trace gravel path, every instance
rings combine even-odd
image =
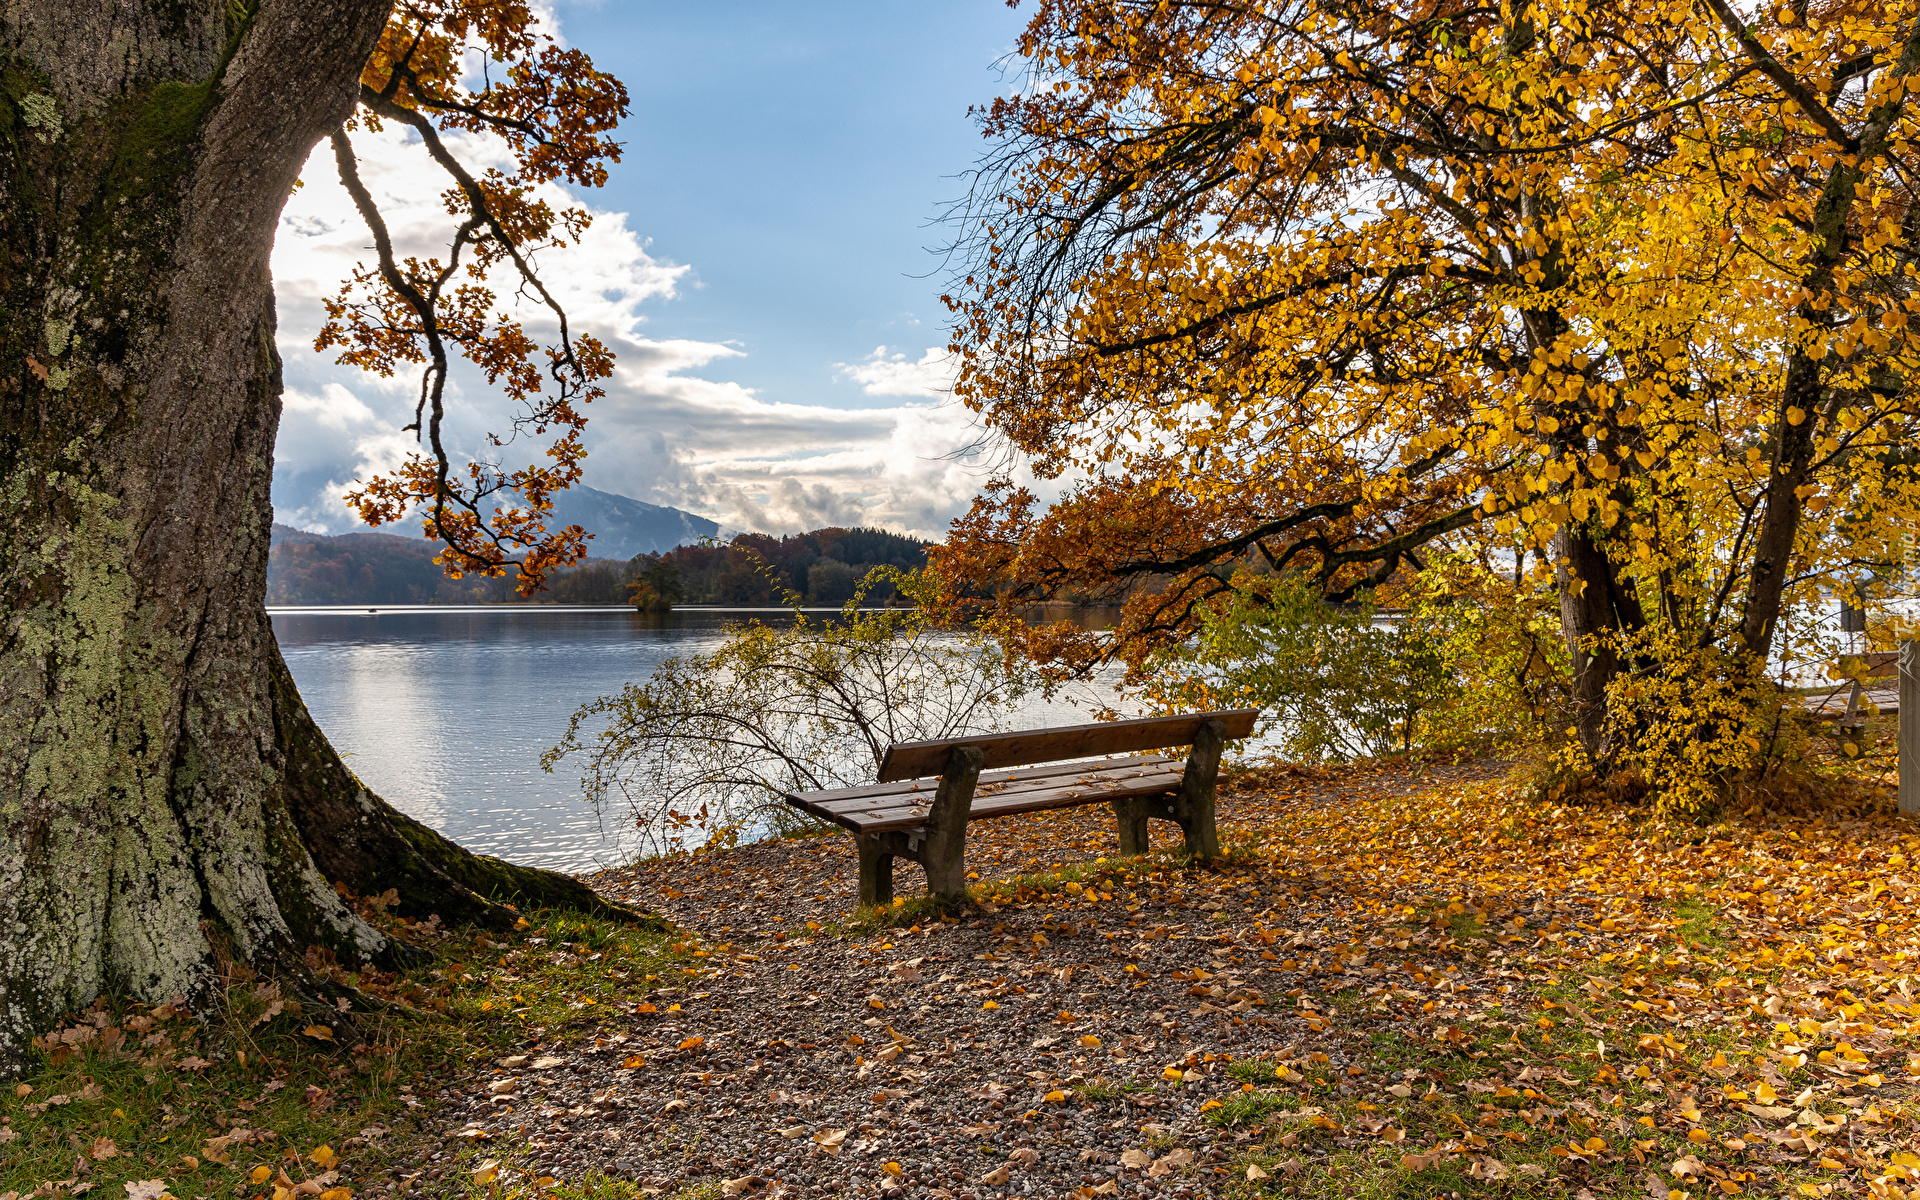
[[[1312,1003],[1336,990],[1382,991],[1386,969],[1341,953],[1330,966],[1315,954],[1341,944],[1350,904],[1324,880],[1271,877],[1256,863],[1210,871],[1167,871],[1102,890],[1062,890],[912,931],[835,932],[852,908],[857,872],[849,838],[829,835],[641,863],[589,879],[608,896],[670,917],[710,949],[709,970],[603,1018],[595,1036],[563,1049],[501,1060],[495,1073],[448,1094],[449,1136],[482,1138],[535,1171],[573,1181],[594,1170],[638,1181],[643,1192],[668,1195],[718,1180],[729,1194],[969,1197],[1213,1194],[1230,1181],[1225,1164],[1252,1134],[1206,1121],[1204,1107],[1242,1088],[1228,1068],[1233,1059],[1326,1056],[1347,1087],[1385,1086],[1346,1072],[1356,1021],[1321,1037]],[[1087,808],[986,822],[969,830],[969,868],[992,880],[1114,854],[1115,832],[1104,808]],[[1472,763],[1414,778],[1403,770],[1253,776],[1221,794],[1222,835],[1257,826],[1280,805],[1327,805],[1493,771]],[[898,895],[919,894],[919,868],[900,864]]]

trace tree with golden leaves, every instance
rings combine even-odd
[[[1023,38],[1029,87],[992,107],[985,126],[995,143],[970,211],[968,276],[953,295],[961,397],[1062,492],[1050,505],[1003,481],[957,523],[940,568],[995,596],[1004,610],[1054,595],[1126,597],[1118,635],[1108,642],[1061,625],[1014,625],[1028,650],[1069,670],[1115,654],[1139,663],[1266,573],[1304,573],[1333,601],[1393,585],[1444,545],[1464,545],[1556,587],[1573,669],[1575,742],[1590,762],[1711,737],[1724,745],[1714,771],[1760,748],[1745,718],[1770,666],[1800,648],[1793,621],[1821,596],[1883,575],[1916,508],[1914,356],[1913,88],[1920,88],[1920,7],[1909,1],[1782,6],[1744,15],[1721,0],[1382,5],[1273,0],[1236,7],[1178,0],[1043,0]],[[1690,679],[1713,703],[1675,704]]]

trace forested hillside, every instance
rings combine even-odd
[[[860,579],[876,564],[912,568],[925,564],[927,542],[881,530],[829,528],[783,538],[743,533],[725,545],[683,546],[663,554],[641,554],[628,561],[595,558],[555,575],[535,602],[562,604],[632,604],[632,584],[645,576],[669,604],[766,604],[783,602],[775,587],[792,591],[810,604],[839,605],[851,597]],[[274,525],[266,602],[277,606],[322,605],[480,604],[524,602],[515,592],[512,578],[450,580],[434,562],[435,546],[425,540],[379,533],[326,536]],[[894,589],[883,584],[870,594],[877,603],[891,599]]]
[[[683,546],[658,556],[641,556],[633,560],[636,566],[659,564],[671,569],[685,603],[760,604],[781,602],[776,589],[787,590],[812,605],[840,605],[851,599],[858,584],[875,565],[912,569],[926,565],[929,542],[877,529],[831,527],[780,538],[759,534],[741,534],[725,545]],[[882,604],[896,595],[890,584],[880,583],[869,594],[869,599]]]

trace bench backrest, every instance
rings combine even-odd
[[[1229,740],[1250,736],[1260,711],[1256,709],[1241,709],[1065,726],[1009,734],[985,735],[891,744],[881,765],[877,781],[882,783],[943,774],[952,748],[973,745],[983,751],[985,769],[1011,767],[1192,744],[1203,722],[1217,719],[1224,723]]]

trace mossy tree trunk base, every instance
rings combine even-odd
[[[32,1036],[108,992],[143,1001],[211,999],[226,954],[319,996],[338,992],[307,965],[314,947],[352,964],[392,961],[398,948],[356,913],[335,885],[363,894],[395,890],[405,912],[498,926],[514,920],[508,904],[609,908],[576,880],[468,854],[371,795],[351,774],[306,713],[277,650],[264,606],[273,448],[282,394],[268,263],[279,213],[312,146],[351,113],[360,69],[386,16],[389,0],[259,0],[129,0],[111,5],[19,0],[0,9],[0,1073],[19,1067]]]

